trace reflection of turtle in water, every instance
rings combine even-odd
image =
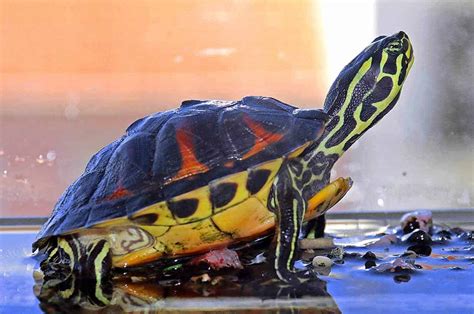
[[[148,116],[133,123],[124,136],[103,149],[92,158],[82,176],[68,188],[57,204],[53,213],[38,235],[33,247],[48,254],[42,265],[47,280],[51,278],[66,278],[71,271],[99,282],[107,278],[110,267],[123,268],[141,265],[167,257],[187,256],[253,239],[275,229],[273,257],[276,273],[281,280],[294,284],[302,280],[293,267],[302,223],[320,216],[344,196],[351,184],[350,179],[341,178],[329,183],[330,171],[335,161],[368,129],[384,116],[395,104],[399,97],[402,85],[413,62],[413,51],[407,35],[401,32],[392,36],[378,38],[345,67],[330,89],[323,111],[299,109],[271,98],[247,97],[239,101],[185,101],[180,108]],[[74,292],[65,288],[64,296]],[[99,291],[96,299],[102,300]]]

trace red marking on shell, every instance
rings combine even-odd
[[[181,168],[180,169],[175,176],[172,177],[167,183],[173,182],[183,178],[208,171],[209,169],[206,165],[198,161],[195,154],[194,150],[194,146],[191,135],[187,133],[185,129],[181,128],[176,131],[176,140],[178,144],[182,160]]]
[[[233,161],[228,161],[224,163],[224,167],[229,168],[233,168],[235,166],[235,162]]]
[[[106,197],[106,200],[112,200],[119,199],[126,196],[132,195],[132,193],[128,190],[122,187],[119,187],[111,194]]]
[[[277,133],[273,133],[264,129],[260,124],[254,121],[247,116],[244,116],[243,119],[246,125],[251,129],[253,133],[257,138],[253,147],[241,158],[246,159],[256,154],[257,154],[263,150],[269,145],[276,142],[280,141],[284,135]]]

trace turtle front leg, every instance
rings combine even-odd
[[[297,176],[291,172],[290,167],[284,165],[280,170],[278,175],[274,182],[270,199],[270,206],[276,215],[277,219],[274,242],[275,247],[274,256],[274,266],[276,273],[280,280],[293,284],[298,284],[302,282],[302,278],[299,278],[294,269],[294,264],[296,257],[298,241],[303,219],[307,204],[302,195],[302,191],[298,189],[299,184],[296,184]]]

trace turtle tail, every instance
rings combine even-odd
[[[110,303],[111,286],[110,275],[112,261],[110,251],[110,247],[108,242],[105,238],[88,236],[83,236],[67,235],[53,238],[49,240],[48,245],[45,251],[48,257],[40,264],[41,269],[44,275],[43,280],[42,290],[50,293],[42,293],[44,295],[49,295],[52,290],[58,294],[64,301],[73,298],[86,298],[90,303],[102,306]]]

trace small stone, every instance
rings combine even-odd
[[[413,259],[417,257],[417,253],[415,251],[411,250],[408,250],[402,254],[401,257],[409,258]]]
[[[410,281],[411,277],[410,275],[406,274],[398,274],[400,275],[395,275],[394,277],[394,281],[397,283],[401,283]]]
[[[474,237],[472,232],[466,232],[468,231],[464,232],[457,236],[462,240],[469,241],[470,241],[474,240]]]
[[[403,215],[400,221],[400,224],[404,234],[410,233],[415,230],[418,229],[427,232],[428,234],[433,226],[432,217],[432,213],[429,211],[414,211]]]
[[[370,245],[373,246],[386,246],[390,245],[395,244],[398,242],[398,239],[396,235],[394,234],[390,234],[392,235],[385,235],[383,236],[375,242]]]
[[[369,251],[367,252],[361,257],[367,260],[376,260],[377,258],[375,254],[373,252]]]
[[[431,255],[432,250],[430,246],[426,245],[416,245],[408,247],[407,251],[411,251],[421,256],[427,256]]]
[[[432,242],[432,240],[429,234],[422,230],[418,229],[417,229],[412,232],[401,237],[402,242],[411,243],[422,245],[422,244],[426,245],[430,245]]]
[[[327,267],[331,267],[333,265],[333,261],[329,258],[324,256],[315,256],[312,261],[312,265],[315,267],[323,268]]]
[[[328,257],[332,259],[335,263],[342,264],[344,263],[343,256],[344,258],[344,249],[341,247],[335,247],[328,255]]]
[[[329,258],[324,256],[315,256],[312,262],[313,267],[315,272],[320,275],[327,276],[330,274],[331,270],[331,266],[333,265],[333,261]]]
[[[464,268],[458,266],[454,266],[449,268],[451,270],[455,270],[459,271],[460,270],[464,270]]]
[[[374,260],[368,260],[367,262],[366,260],[365,267],[367,269],[369,269],[373,267],[376,267],[376,264]]]

